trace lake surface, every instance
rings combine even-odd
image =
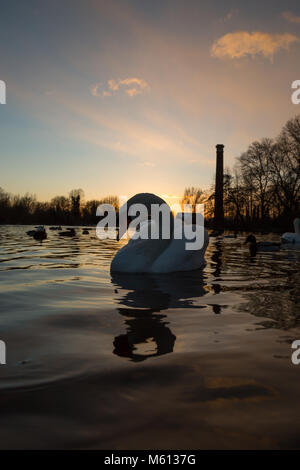
[[[300,448],[300,367],[291,363],[291,343],[300,337],[300,248],[289,246],[278,252],[260,253],[251,259],[247,247],[243,245],[245,234],[235,239],[220,237],[211,239],[206,255],[207,265],[202,271],[164,275],[110,275],[110,261],[124,242],[97,240],[94,227],[86,236],[79,227],[75,238],[61,238],[56,232],[47,230],[49,239],[39,243],[25,234],[31,226],[0,226],[0,338],[6,342],[8,364],[0,366],[0,448],[10,448],[189,449],[240,448]],[[262,239],[279,239],[276,235],[265,235]]]

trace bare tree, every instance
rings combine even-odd
[[[251,200],[251,207],[253,204],[253,192],[257,200],[261,219],[264,219],[267,215],[271,200],[271,196],[269,189],[271,183],[270,164],[270,160],[275,153],[274,149],[275,147],[273,141],[265,138],[260,141],[253,142],[248,148],[246,152],[241,155],[238,159],[241,173],[245,183],[245,186],[249,188],[252,199]]]
[[[192,206],[192,211],[196,213],[196,205],[199,204],[203,203],[205,199],[204,193],[202,189],[198,187],[186,187],[184,191],[184,195],[182,199],[181,200],[181,205],[183,209],[184,204],[191,204]]]

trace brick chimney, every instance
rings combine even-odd
[[[219,230],[224,230],[224,218],[223,195],[223,165],[224,158],[223,154],[224,150],[224,145],[218,144],[216,147],[216,170],[215,193],[215,199],[214,222],[214,229]]]

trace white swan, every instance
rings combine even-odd
[[[293,224],[294,222],[294,226],[295,232],[288,232],[284,233],[281,237],[282,243],[300,243],[300,220],[299,218],[295,218]]]
[[[183,237],[180,239],[176,239],[176,234],[183,222],[180,216],[175,221],[168,205],[170,212],[170,229],[171,235],[170,239],[164,239],[160,234],[159,239],[151,239],[131,238],[128,243],[118,251],[111,263],[111,272],[141,273],[165,273],[194,270],[205,266],[205,260],[204,256],[209,241],[208,232],[204,229],[204,242],[201,249],[191,250],[186,250],[186,243],[192,241],[185,238],[183,229]],[[151,204],[163,204],[167,205],[162,199],[153,194],[143,193],[136,195],[127,201],[127,210],[133,204],[144,204],[150,213],[151,208]],[[147,231],[156,223],[152,220],[145,220],[140,226],[140,232]],[[192,221],[187,221],[185,216],[184,224]],[[195,230],[195,226],[192,223],[192,229]]]

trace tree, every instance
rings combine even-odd
[[[252,198],[254,192],[256,197],[261,219],[264,219],[267,215],[271,200],[271,194],[269,190],[271,183],[271,178],[270,165],[275,149],[274,142],[270,139],[261,139],[263,140],[253,142],[248,148],[239,158],[240,170],[246,186],[248,187]],[[253,199],[251,199],[251,210],[252,212]]]
[[[276,142],[275,152],[271,155],[271,176],[276,197],[283,209],[283,213],[295,213],[299,210],[300,194],[300,116],[296,116],[295,118],[289,120],[284,127]]]
[[[84,191],[81,189],[75,189],[70,191],[69,196],[71,207],[71,211],[73,218],[73,222],[76,223],[79,221],[80,217],[81,206],[82,200],[84,196]]]
[[[184,191],[184,195],[182,199],[181,198],[181,203],[182,209],[185,204],[191,204],[192,206],[192,212],[196,212],[196,206],[197,204],[201,204],[204,202],[205,196],[204,198],[204,193],[202,189],[198,187],[186,187]]]

